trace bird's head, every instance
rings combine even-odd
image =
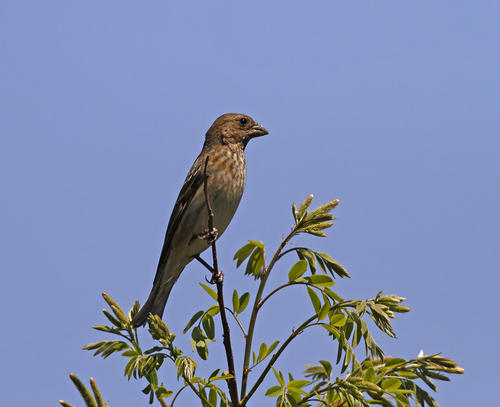
[[[237,113],[227,113],[216,119],[206,134],[205,145],[215,145],[220,144],[240,147],[244,149],[250,139],[268,134],[268,132],[265,128],[261,126],[250,117],[246,115]]]

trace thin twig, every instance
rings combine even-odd
[[[157,399],[162,407],[168,407],[168,406],[164,400],[160,397],[157,397]]]
[[[302,250],[308,250],[308,248],[304,247],[293,247],[281,253],[278,257],[278,259],[280,259],[285,255],[293,251]]]
[[[197,254],[194,258],[197,260],[204,266],[213,274],[215,272],[213,268],[202,258],[198,255]]]
[[[213,276],[213,280],[215,280],[217,289],[219,307],[223,331],[223,343],[225,348],[229,373],[233,377],[227,380],[228,387],[233,407],[240,406],[234,364],[234,359],[231,346],[230,331],[226,315],[223,296],[223,281],[219,272],[215,238],[211,243],[213,262],[213,266],[212,270]],[[204,191],[208,215],[208,233],[212,232],[214,229],[214,213],[211,204],[208,192],[208,180],[207,169],[210,156],[207,156],[204,168]]]
[[[241,406],[245,406],[250,398],[260,385],[280,355],[292,340],[301,333],[307,328],[309,323],[313,321],[317,317],[317,313],[307,320],[296,329],[292,333],[283,343],[276,353],[274,353],[267,365],[259,377],[254,385],[250,390],[246,396],[241,400]]]
[[[309,283],[305,282],[298,282],[292,281],[294,282],[289,282],[278,287],[272,291],[259,303],[258,308],[260,309],[267,300],[273,295],[277,292],[284,288],[295,285],[305,285],[309,287],[321,290],[321,288]]]
[[[244,396],[241,401],[241,406],[244,407],[250,398],[260,385],[279,357],[292,340],[306,329],[311,326],[315,326],[317,324],[311,324],[319,315],[315,313],[290,334],[290,336],[285,340],[277,351],[273,355],[254,385],[250,390],[247,395]],[[329,312],[339,307],[339,305],[343,305],[343,303],[338,303],[330,306]]]
[[[245,392],[248,378],[250,357],[254,330],[258,312],[259,310],[259,304],[262,297],[267,279],[274,265],[278,259],[283,249],[296,232],[294,228],[287,237],[283,240],[273,256],[269,265],[262,276],[255,299],[251,314],[245,346],[241,387],[241,399],[247,399]]]
[[[182,388],[178,390],[173,399],[171,405],[170,403],[170,407],[173,407],[174,405],[174,403],[177,398],[183,390],[187,387],[188,387],[188,385],[186,382]]]
[[[227,310],[232,314],[234,318],[241,330],[245,338],[246,338],[247,335],[241,323],[237,317],[237,316],[230,308],[226,307],[226,311]]]
[[[196,388],[186,376],[183,376],[184,379],[188,385],[199,398],[208,405],[214,407],[207,399],[205,395],[196,389]]]

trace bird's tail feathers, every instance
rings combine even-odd
[[[175,282],[175,279],[172,279],[165,284],[160,286],[157,290],[154,286],[146,302],[133,318],[132,321],[132,326],[137,327],[145,325],[148,319],[150,313],[154,315],[157,315],[161,318],[163,314],[166,303],[172,288]]]

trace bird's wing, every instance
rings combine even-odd
[[[204,177],[204,161],[201,156],[199,156],[190,170],[182,187],[173,209],[167,228],[164,242],[157,270],[153,284],[155,286],[160,280],[165,263],[166,264],[170,251],[170,245],[173,238],[188,206],[199,189],[203,187]]]

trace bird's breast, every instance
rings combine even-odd
[[[224,149],[218,153],[211,155],[209,163],[210,171],[209,170],[208,188],[209,196],[214,212],[214,224],[221,234],[228,225],[232,218],[239,204],[244,190],[246,179],[246,166],[245,157],[242,151],[233,151],[228,149]]]
[[[208,195],[214,215],[214,226],[218,231],[219,237],[224,232],[234,215],[241,199],[244,190],[246,177],[246,166],[244,154],[225,149],[211,152],[207,170],[208,179],[207,184]],[[171,242],[171,255],[168,262],[180,270],[196,255],[205,250],[208,246],[207,241],[196,237],[208,229],[208,214],[203,185],[197,191],[189,204],[179,225],[178,230]],[[207,156],[201,157],[203,163]]]

